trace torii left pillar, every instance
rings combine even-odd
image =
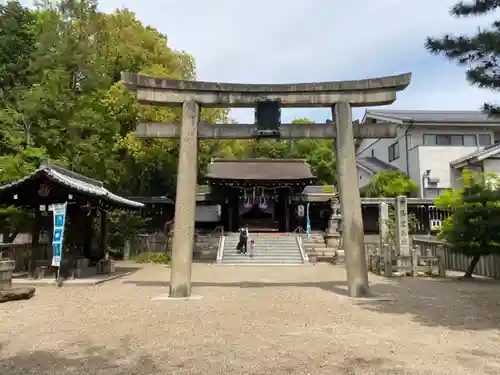
[[[200,117],[200,106],[194,99],[183,102],[182,124],[180,134],[179,154],[175,208],[173,241],[169,298],[186,298],[191,296],[191,277],[192,259],[194,243],[195,221],[197,174],[198,144],[198,125]]]
[[[353,297],[365,297],[369,295],[368,275],[364,245],[364,233],[361,206],[361,202],[358,185],[356,163],[356,158],[351,108],[350,103],[344,102],[333,105],[332,114],[335,121],[337,133],[337,138],[335,142],[336,148],[338,185],[341,205],[344,254],[348,285],[348,296]]]

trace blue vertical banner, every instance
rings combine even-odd
[[[310,203],[307,203],[306,216],[306,232],[308,236],[311,234],[311,230],[310,215]]]
[[[52,266],[60,267],[62,256],[63,242],[67,203],[63,203],[61,204],[53,204],[53,219],[54,223],[53,230],[53,236],[52,247],[53,251]]]

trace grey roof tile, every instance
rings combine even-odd
[[[293,159],[278,159],[256,158],[257,159],[239,160],[217,159],[212,161],[207,168],[207,173],[205,177],[209,179],[246,180],[292,180],[315,179],[309,167],[305,160]]]
[[[356,161],[361,166],[375,174],[379,172],[395,170],[398,170],[398,168],[389,163],[383,161],[375,157],[358,157]]]
[[[500,117],[493,117],[481,111],[462,110],[366,110],[366,117],[370,117],[370,115],[379,116],[400,121],[405,121],[441,123],[493,123],[500,124]]]
[[[124,198],[112,193],[104,187],[102,182],[95,180],[58,166],[49,164],[45,164],[30,174],[25,177],[7,184],[0,186],[0,193],[3,192],[17,189],[27,184],[44,176],[50,180],[82,194],[95,197],[100,198],[114,205],[136,208],[141,208],[144,204]]]

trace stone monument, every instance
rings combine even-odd
[[[281,84],[247,84],[173,80],[127,73],[122,73],[122,79],[127,88],[136,92],[139,103],[160,106],[183,107],[182,124],[140,123],[136,131],[139,138],[176,138],[180,140],[175,219],[169,297],[176,298],[185,298],[191,295],[191,270],[194,241],[194,227],[196,198],[198,139],[241,139],[264,138],[291,139],[336,139],[338,185],[342,213],[343,237],[349,296],[360,297],[368,295],[369,291],[364,241],[364,235],[355,156],[355,138],[394,138],[397,128],[389,123],[361,124],[352,121],[352,108],[392,104],[396,99],[396,93],[407,88],[411,79],[411,73],[380,78],[348,81]],[[200,121],[200,107],[225,108],[255,108],[257,124],[205,124]],[[324,124],[280,124],[280,108],[331,107],[333,122]]]

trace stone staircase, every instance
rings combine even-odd
[[[250,233],[250,240],[254,240],[253,256],[251,257],[250,242],[248,248],[248,253],[246,256],[238,254],[236,248],[239,238],[239,234],[235,233],[230,233],[225,238],[224,247],[224,251],[222,259],[222,264],[268,264],[285,265],[300,264],[304,263],[297,242],[295,233]]]
[[[304,249],[309,257],[310,262],[323,261],[331,262],[335,261],[336,249],[327,247],[324,238],[324,234],[321,232],[314,232],[309,236],[303,234],[301,235]]]

